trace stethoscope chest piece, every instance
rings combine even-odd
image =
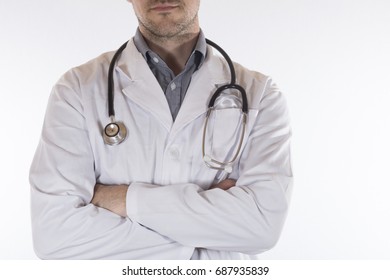
[[[118,145],[119,144],[125,140],[127,135],[127,130],[125,126],[122,122],[112,122],[105,126],[103,133],[103,138],[105,143],[112,146],[114,145]]]

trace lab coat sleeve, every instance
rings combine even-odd
[[[272,248],[276,243],[281,232],[287,213],[292,185],[292,173],[290,163],[290,139],[291,133],[287,108],[285,99],[276,86],[270,82],[265,91],[258,105],[259,111],[240,159],[236,186],[226,191],[219,189],[204,190],[192,183],[165,186],[161,187],[142,183],[135,183],[131,184],[127,194],[127,213],[130,218],[182,244],[199,248],[223,251],[239,252],[249,254],[257,254]]]
[[[128,218],[123,218],[104,209],[96,207],[90,203],[92,198],[95,184],[94,161],[83,113],[82,97],[69,87],[66,82],[60,81],[53,90],[48,105],[41,139],[30,170],[32,224],[34,248],[38,257],[45,259],[139,259],[162,258],[180,258],[186,255],[191,256],[193,249],[181,245],[159,234],[136,223],[131,222]]]

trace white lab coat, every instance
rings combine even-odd
[[[238,82],[247,90],[250,111],[243,149],[230,177],[238,180],[236,186],[226,191],[208,188],[214,183],[218,171],[207,168],[202,159],[201,143],[203,125],[208,102],[216,86],[231,80],[226,62],[209,49],[204,65],[194,74],[178,116],[174,123],[164,94],[141,54],[131,40],[119,59],[115,72],[115,101],[116,119],[124,122],[128,129],[127,139],[118,146],[104,145],[101,129],[110,121],[107,115],[107,71],[113,53],[107,53],[66,73],[55,86],[50,97],[41,138],[30,172],[33,239],[36,253],[42,259],[228,259],[248,258],[271,248],[278,240],[287,212],[292,180],[290,161],[290,128],[285,99],[270,78],[235,64]],[[90,204],[96,182],[104,184],[129,184],[126,201],[128,218],[124,218]],[[237,122],[239,109],[219,110],[214,118],[213,154],[229,159],[229,155],[223,155],[225,142],[231,138],[228,131],[231,123]]]

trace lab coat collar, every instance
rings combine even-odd
[[[187,124],[207,111],[207,104],[218,85],[225,83],[229,80],[229,71],[226,71],[224,65],[219,58],[213,56],[211,47],[208,47],[206,58],[201,68],[193,74],[191,82],[180,110],[174,123],[165,95],[141,53],[137,49],[131,39],[120,57],[116,70],[121,74],[125,75],[130,79],[130,83],[122,91],[129,99],[155,116],[170,133],[173,136]]]

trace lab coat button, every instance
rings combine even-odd
[[[175,160],[179,159],[180,155],[180,151],[179,151],[178,147],[174,147],[170,148],[170,151],[169,151],[171,159],[175,159]]]

